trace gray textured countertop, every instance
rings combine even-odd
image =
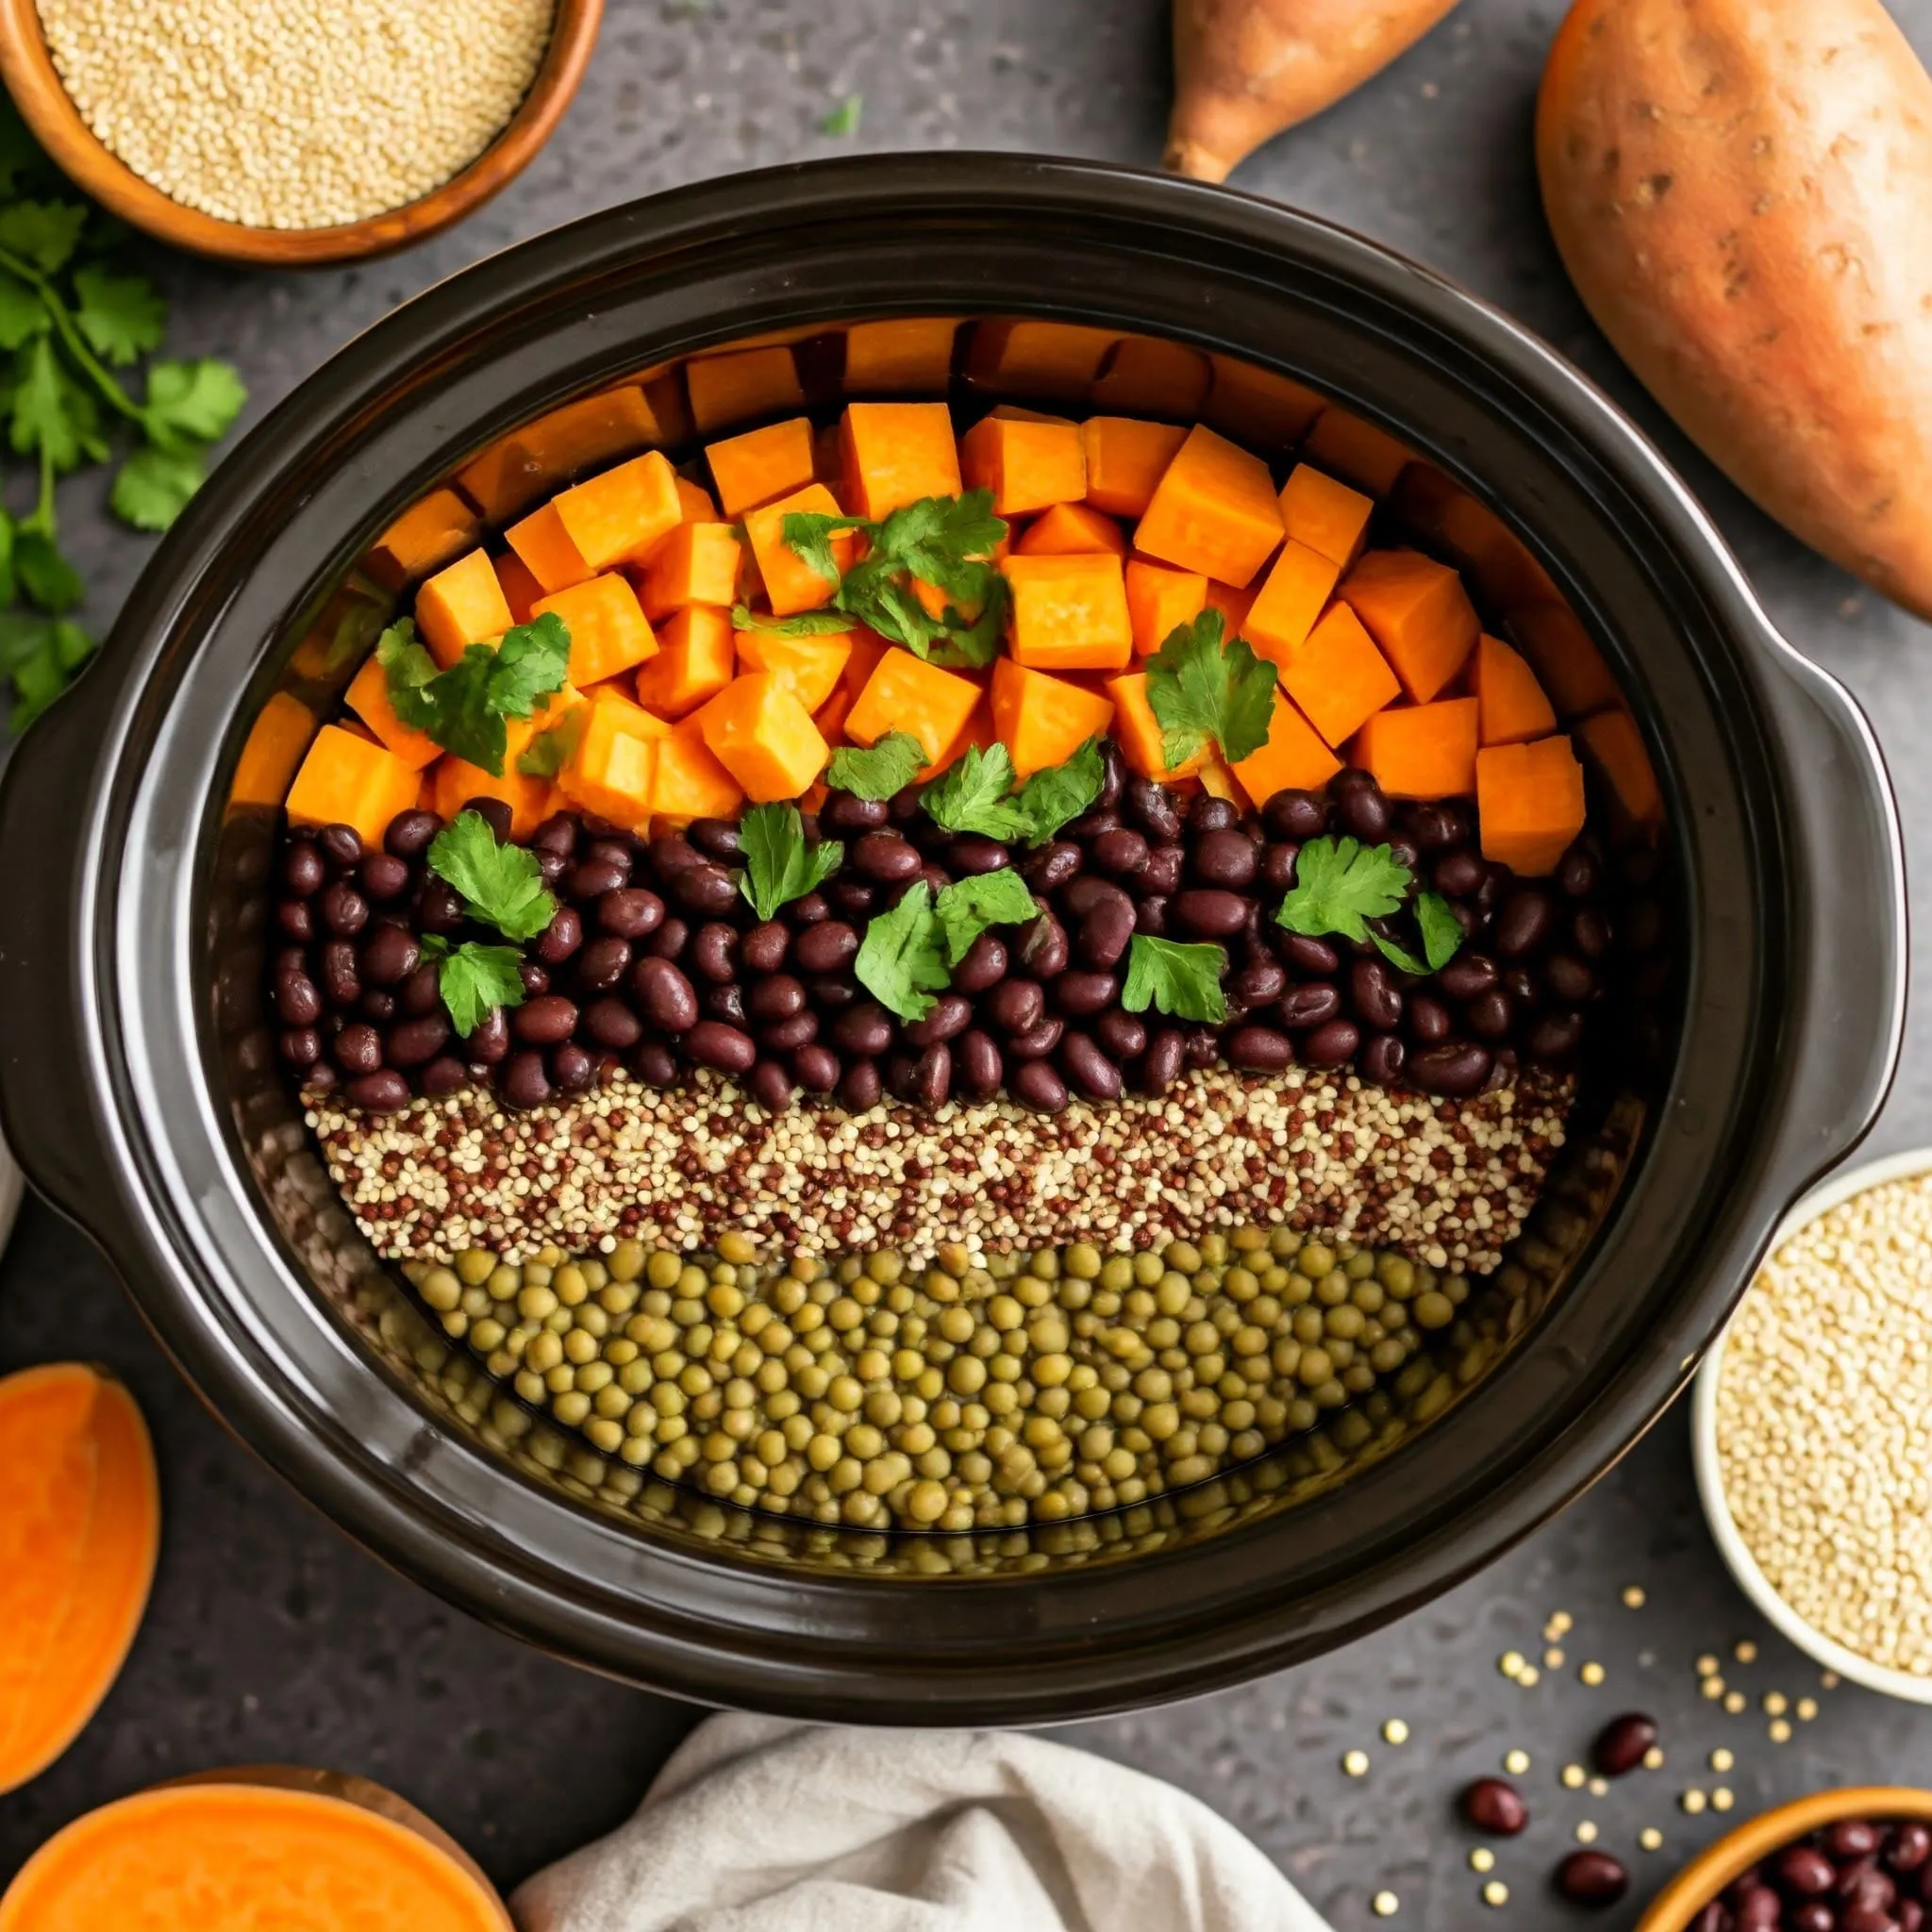
[[[1568,1916],[1543,1890],[1544,1874],[1586,1819],[1638,1874],[1631,1900],[1591,1923],[1622,1928],[1681,1855],[1770,1800],[1840,1780],[1932,1782],[1932,1717],[1853,1690],[1819,1691],[1815,1673],[1757,1624],[1723,1574],[1696,1512],[1681,1404],[1608,1478],[1520,1550],[1435,1606],[1325,1660],[1193,1704],[1072,1729],[1073,1740],[1171,1777],[1247,1828],[1342,1929],[1370,1925],[1369,1895],[1385,1884],[1401,1896],[1397,1925],[1548,1925]],[[61,1354],[109,1361],[138,1391],[159,1438],[169,1529],[153,1607],[125,1673],[93,1726],[53,1772],[0,1804],[0,1880],[51,1830],[82,1809],[160,1776],[222,1762],[291,1758],[364,1773],[401,1788],[508,1881],[622,1817],[696,1712],[573,1672],[452,1612],[364,1557],[256,1465],[198,1406],[158,1354],[82,1239],[31,1205],[0,1272],[0,1370]],[[555,142],[513,189],[464,228],[397,260],[341,274],[258,276],[175,261],[163,270],[176,303],[175,345],[239,360],[260,411],[360,327],[443,274],[574,215],[694,178],[838,150],[981,146],[1157,161],[1168,88],[1165,0],[984,0],[973,7],[882,0],[614,0],[591,77]],[[1932,853],[1932,762],[1914,753],[1932,718],[1932,636],[1808,555],[1743,504],[1660,420],[1595,336],[1562,277],[1538,213],[1528,142],[1534,83],[1559,8],[1543,0],[1466,0],[1447,25],[1367,89],[1242,170],[1239,185],[1336,219],[1421,258],[1520,317],[1576,360],[1656,433],[1718,518],[1785,633],[1857,691],[1890,755],[1916,872]],[[1516,1744],[1531,1751],[1532,1828],[1500,1855],[1511,1904],[1487,1912],[1448,1807],[1457,1786]],[[1597,1798],[1557,1781],[1603,1719],[1635,1706],[1662,1722],[1668,1763]],[[100,591],[89,614],[105,624],[143,554],[76,485],[62,496],[63,518]],[[1932,1022],[1920,1008],[1876,1149],[1932,1140]],[[1559,1608],[1575,1620],[1562,1665],[1524,1690],[1494,1668],[1506,1648],[1540,1657],[1544,1621]],[[1719,1652],[1752,1707],[1733,1717],[1699,1695],[1693,1658]],[[1818,1695],[1822,1713],[1774,1745],[1760,1698]],[[856,142],[820,135],[821,116],[850,92],[865,98]],[[1681,1790],[1724,1784],[1737,1795],[1731,1818],[1679,1809]],[[1932,56],[1932,0],[1892,0],[1921,52]],[[1344,1777],[1340,1756],[1358,1744],[1373,1757],[1366,1779]],[[1644,1824],[1664,1830],[1665,1851],[1634,1849]],[[1379,1741],[1387,1717],[1408,1724],[1405,1746]],[[1737,1758],[1723,1778],[1705,1767],[1720,1744]],[[1578,1681],[1586,1659],[1605,1665],[1601,1689]],[[1755,1664],[1730,1661],[1740,1640],[1758,1644]]]

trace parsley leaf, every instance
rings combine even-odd
[[[1372,937],[1364,921],[1391,914],[1401,908],[1413,875],[1386,844],[1367,848],[1352,837],[1335,838],[1324,836],[1304,842],[1296,858],[1296,882],[1276,914],[1277,923],[1291,931],[1312,937],[1338,934],[1359,942]]]
[[[841,747],[832,754],[824,777],[827,786],[871,801],[888,800],[914,780],[928,762],[920,741],[906,732],[889,732],[869,749]]]
[[[22,258],[44,275],[54,275],[65,266],[72,256],[91,210],[82,203],[21,201],[0,208],[0,247]]]
[[[38,528],[22,525],[14,537],[10,561],[20,593],[42,610],[59,615],[76,607],[84,596],[84,581],[50,538]]]
[[[0,272],[0,349],[10,351],[18,348],[33,337],[45,333],[52,325],[51,317],[45,304],[32,287],[13,275]]]
[[[1259,658],[1243,639],[1224,642],[1222,613],[1209,608],[1187,625],[1176,626],[1146,666],[1148,702],[1162,729],[1163,757],[1170,771],[1185,763],[1213,741],[1228,763],[1243,760],[1267,743],[1278,670],[1272,662]]]
[[[1451,961],[1463,943],[1466,936],[1447,899],[1435,891],[1423,891],[1415,900],[1415,910],[1429,971],[1439,972]]]
[[[150,365],[147,374],[147,403],[142,418],[150,441],[166,445],[182,440],[212,441],[226,433],[246,400],[246,391],[231,366],[211,358],[189,363],[163,360]]]
[[[833,137],[854,136],[858,131],[862,111],[863,98],[859,93],[854,92],[846,96],[819,121],[819,131],[824,135]]]
[[[525,995],[519,969],[522,957],[516,948],[467,941],[453,949],[441,935],[425,934],[420,943],[424,958],[439,964],[438,988],[458,1036],[468,1037],[499,1007],[512,1008],[523,1004]]]
[[[505,718],[529,718],[539,701],[562,690],[568,675],[569,631],[556,612],[545,612],[526,625],[513,627],[495,644],[471,644],[456,664],[441,672],[429,653],[416,639],[413,622],[405,619],[386,629],[376,647],[391,704],[403,724],[427,734],[438,745],[495,776],[503,776],[508,742]]]
[[[204,479],[204,460],[197,447],[166,448],[150,443],[134,451],[123,463],[112,487],[110,506],[118,515],[136,528],[151,531],[167,530]]]
[[[38,456],[58,475],[76,468],[84,456],[93,460],[105,460],[108,451],[99,433],[99,414],[92,395],[67,375],[48,336],[38,336],[16,355],[9,436],[12,448],[19,454]]]
[[[1064,825],[1084,814],[1099,796],[1106,781],[1106,769],[1097,739],[1090,739],[1061,764],[1037,771],[1023,788],[1019,801],[1026,821],[1026,833],[1030,843],[1036,846],[1045,843]]]
[[[854,620],[844,612],[835,609],[814,609],[782,617],[754,611],[741,604],[733,607],[731,618],[734,629],[741,631],[758,631],[791,636],[844,634],[854,629]]]
[[[1403,972],[1419,975],[1426,974],[1428,969],[1426,961],[1410,953],[1397,941],[1372,926],[1368,932],[1368,937],[1386,958]]]
[[[838,587],[842,575],[830,542],[833,536],[848,531],[871,531],[875,527],[863,518],[834,516],[817,512],[789,512],[781,522],[782,541],[824,581]]]
[[[0,612],[0,684],[10,679],[15,695],[8,722],[13,732],[24,731],[60,693],[96,647],[92,639],[74,622],[16,611]]]
[[[536,736],[517,759],[517,770],[521,774],[553,780],[574,755],[581,739],[588,707],[574,706],[558,724]]]
[[[95,264],[75,270],[73,284],[79,302],[75,320],[92,348],[110,365],[126,368],[160,343],[166,327],[167,307],[144,276],[117,275]]]
[[[1145,934],[1136,934],[1130,942],[1126,975],[1120,999],[1124,1008],[1133,1012],[1144,1011],[1151,1003],[1162,1014],[1200,1023],[1220,1024],[1228,1017],[1221,981],[1227,961],[1224,948],[1214,943],[1179,943]]]
[[[945,941],[947,965],[957,967],[978,936],[991,925],[1024,924],[1035,919],[1041,910],[1024,880],[1014,871],[1005,868],[991,873],[970,876],[944,887],[937,897],[935,910]]]
[[[478,812],[464,810],[431,843],[428,854],[429,868],[462,895],[469,917],[494,926],[511,941],[535,938],[549,926],[558,904],[544,885],[535,854],[523,847],[499,843],[488,822]]]
[[[973,745],[939,778],[924,790],[921,802],[928,816],[941,828],[954,833],[973,833],[1008,842],[1029,828],[1029,816],[1021,800],[1010,795],[1015,774],[1006,745],[996,741],[983,750]]]
[[[935,1005],[933,995],[950,983],[942,954],[943,935],[925,880],[916,880],[894,907],[871,918],[854,964],[855,974],[881,1004],[904,1021],[916,1021],[925,1017]]]
[[[835,840],[808,844],[800,810],[791,804],[760,804],[746,809],[738,824],[744,867],[738,876],[740,891],[762,921],[772,921],[781,907],[812,892],[843,859],[843,845]]]

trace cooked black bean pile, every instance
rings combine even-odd
[[[425,810],[401,814],[373,853],[345,826],[291,834],[283,856],[271,991],[284,1060],[308,1085],[380,1111],[491,1079],[507,1104],[526,1108],[583,1091],[620,1063],[655,1085],[702,1066],[741,1080],[764,1107],[784,1108],[800,1088],[864,1111],[886,1094],[926,1107],[1001,1094],[1039,1111],[1166,1089],[1186,1070],[1224,1061],[1250,1073],[1354,1065],[1368,1081],[1462,1098],[1512,1079],[1521,1067],[1569,1068],[1621,957],[1656,948],[1655,920],[1638,916],[1613,935],[1602,852],[1586,833],[1549,880],[1524,880],[1481,858],[1473,806],[1392,803],[1361,770],[1342,772],[1324,794],[1283,791],[1257,816],[1205,793],[1187,803],[1109,758],[1108,783],[1094,808],[1038,851],[937,827],[910,787],[887,804],[835,791],[808,833],[844,841],[845,860],[821,888],[760,923],[737,888],[738,826],[711,820],[646,842],[559,814],[531,841],[560,909],[525,955],[525,1003],[457,1039],[418,941],[424,933],[488,941],[424,857],[441,822]],[[1386,844],[1455,910],[1467,942],[1439,974],[1405,974],[1366,941],[1302,937],[1274,923],[1304,841],[1323,833]],[[924,1020],[906,1024],[872,999],[853,972],[866,923],[923,877],[935,892],[958,878],[1017,865],[1042,910],[1029,924],[982,933]],[[1124,1009],[1120,999],[1134,934],[1224,945],[1228,1022],[1216,1028]],[[507,838],[507,808],[480,799],[473,805]]]
[[[1831,1824],[1777,1852],[1736,1880],[1691,1921],[1690,1932],[1921,1932],[1932,1905],[1932,1828],[1918,1821],[1889,1823],[1852,1819]]]

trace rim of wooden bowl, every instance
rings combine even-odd
[[[263,266],[317,267],[378,257],[423,241],[473,212],[514,179],[549,139],[582,81],[597,36],[605,0],[557,0],[551,36],[531,87],[508,124],[476,159],[432,192],[400,208],[351,223],[312,229],[275,229],[225,221],[185,207],[144,180],[107,148],[88,126],[59,79],[47,47],[36,0],[0,0],[0,76],[32,132],[58,167],[88,195],[133,225],[163,242],[206,257]]]
[[[1819,1827],[1848,1818],[1932,1820],[1932,1790],[1905,1787],[1848,1787],[1814,1793],[1774,1807],[1746,1822],[1688,1861],[1656,1896],[1639,1923],[1635,1932],[1687,1932],[1692,1919],[1712,1898],[1767,1855]]]

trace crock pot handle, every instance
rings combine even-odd
[[[1787,1051],[1796,1055],[1788,1074],[1786,1119],[1774,1159],[1778,1200],[1787,1205],[1855,1148],[1873,1125],[1894,1077],[1903,1037],[1908,949],[1904,844],[1897,808],[1878,741],[1857,703],[1840,683],[1802,656],[1761,618],[1774,665],[1766,687],[1789,753],[1796,808],[1789,832],[1796,964]]]

